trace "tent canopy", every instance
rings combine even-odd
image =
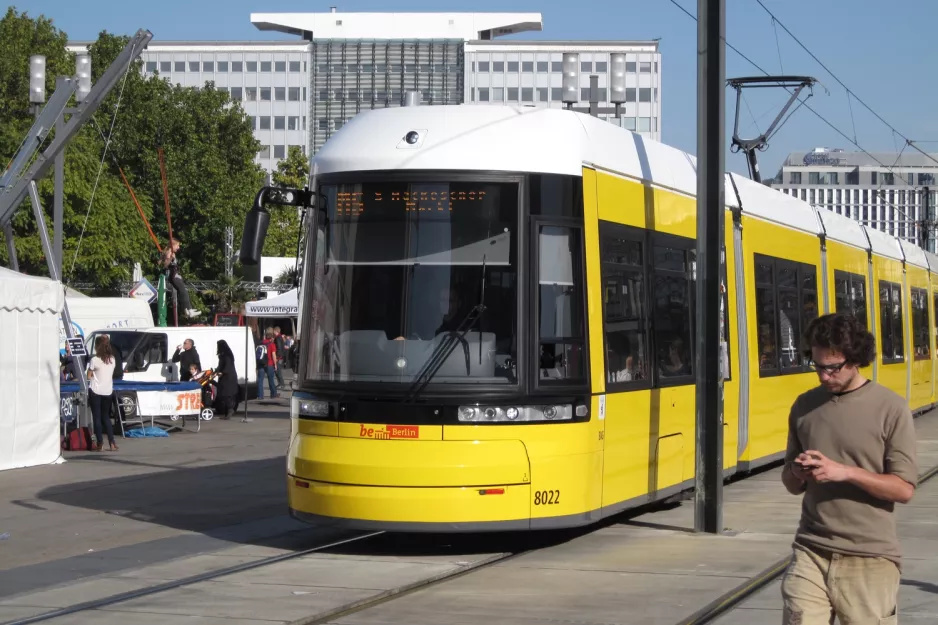
[[[245,315],[248,317],[298,317],[298,289],[292,289],[291,290],[272,298],[264,299],[245,303]]]
[[[0,410],[0,470],[52,463],[60,457],[59,426],[59,383],[58,320],[64,304],[64,291],[60,283],[44,278],[24,275],[0,267],[0,351],[6,356],[0,359],[0,397],[4,398]]]

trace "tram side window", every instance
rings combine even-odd
[[[807,363],[801,351],[801,335],[808,324],[818,316],[817,270],[816,266],[755,254],[755,265],[757,332],[760,376],[804,372]]]
[[[693,251],[668,242],[654,244],[653,251],[653,292],[652,315],[654,319],[654,341],[656,356],[657,375],[662,384],[678,383],[693,375],[693,344],[691,311]]]
[[[899,284],[886,281],[879,281],[881,344],[881,350],[884,364],[899,363],[904,361],[901,289]]]
[[[553,382],[580,383],[584,381],[584,325],[581,312],[583,301],[581,289],[581,254],[580,231],[573,228],[542,224],[538,226],[538,270],[539,364],[539,376],[541,384]]]
[[[912,321],[913,343],[913,352],[915,360],[926,360],[930,358],[929,334],[928,303],[927,290],[913,287],[911,291]]]
[[[936,340],[936,345],[938,345],[938,292],[934,292],[933,295],[934,324]]]
[[[600,246],[603,295],[606,377],[609,386],[631,383],[647,384],[649,377],[648,369],[647,316],[645,308],[644,255],[644,243],[640,231],[630,232],[631,229],[602,224]]]
[[[862,275],[835,270],[835,286],[836,312],[853,315],[861,322],[864,327],[868,327],[866,302],[865,279]]]

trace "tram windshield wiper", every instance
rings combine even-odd
[[[456,329],[446,332],[443,338],[433,351],[428,359],[414,380],[408,392],[407,402],[414,402],[454,351],[458,343],[463,346],[466,363],[466,374],[470,374],[470,362],[469,345],[464,336],[479,322],[485,309],[485,279],[486,259],[483,255],[482,264],[482,277],[480,297],[479,303],[472,308]],[[481,335],[480,338],[480,363],[482,358],[481,349]]]

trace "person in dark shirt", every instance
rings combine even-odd
[[[278,388],[282,389],[285,387],[285,383],[282,372],[282,368],[284,365],[286,358],[286,353],[284,337],[282,336],[280,326],[274,326],[274,340],[277,358],[277,367],[275,374],[278,384]]]
[[[172,358],[172,362],[176,363],[180,363],[180,381],[191,381],[190,366],[195,364],[200,372],[202,368],[199,355],[195,347],[192,339],[186,339],[182,345],[178,346]]]

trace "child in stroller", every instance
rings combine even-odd
[[[201,397],[202,409],[200,412],[200,418],[204,420],[210,420],[214,415],[213,405],[216,392],[216,386],[215,373],[211,368],[200,372],[197,365],[193,363],[190,367],[190,373],[192,377],[192,381],[198,382],[201,386]]]

